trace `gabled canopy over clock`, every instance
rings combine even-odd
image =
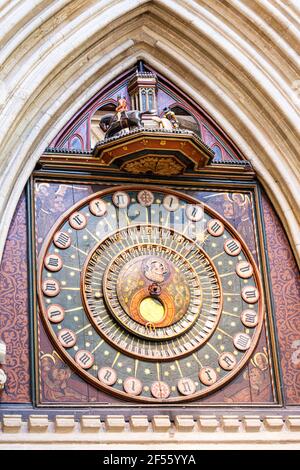
[[[169,132],[157,129],[154,130],[141,128],[130,132],[116,139],[109,139],[98,143],[94,150],[94,156],[99,157],[99,163],[106,166],[115,166],[129,173],[135,174],[178,175],[190,170],[198,170],[212,161],[214,153],[194,132],[186,130],[180,130]]]

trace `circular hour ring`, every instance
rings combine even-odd
[[[38,300],[40,313],[46,329],[56,348],[62,358],[86,381],[107,393],[112,394],[126,400],[129,396],[126,392],[104,384],[99,381],[94,375],[78,366],[74,359],[64,347],[60,344],[47,316],[47,309],[46,298],[43,293],[42,288],[42,284],[45,274],[43,260],[49,249],[54,237],[57,232],[64,232],[68,231],[68,219],[71,214],[87,206],[91,200],[97,197],[102,198],[109,198],[113,192],[120,191],[140,191],[146,188],[144,185],[125,185],[121,186],[114,186],[88,196],[77,203],[61,215],[50,231],[48,237],[44,242],[40,252],[38,263],[37,276]],[[236,366],[223,377],[219,376],[216,382],[208,387],[203,387],[194,394],[190,396],[173,396],[173,393],[167,400],[168,403],[186,402],[195,400],[217,390],[236,376],[245,365],[250,358],[256,346],[261,330],[263,322],[263,296],[262,285],[259,273],[253,257],[243,240],[233,226],[224,219],[218,212],[203,204],[205,214],[214,219],[220,220],[224,225],[230,237],[240,242],[244,253],[254,269],[253,276],[253,284],[259,289],[259,298],[257,304],[258,325],[251,332],[251,344],[248,350],[243,353]],[[154,194],[160,193],[158,197],[162,200],[164,195],[172,194],[185,202],[196,205],[199,201],[193,197],[167,188],[159,188],[156,186],[146,186],[147,190],[151,190]],[[142,403],[157,403],[160,399],[155,399],[148,396],[142,396],[131,397],[134,401]],[[66,250],[65,243],[76,244],[76,240],[71,240],[68,235],[66,243],[63,239],[63,245],[56,247]]]
[[[122,253],[124,267],[118,255],[113,259],[106,269],[103,280],[103,290],[106,303],[109,307],[112,314],[122,325],[134,334],[147,339],[162,340],[169,340],[180,335],[192,327],[197,320],[201,305],[201,287],[197,274],[193,268],[176,252],[167,247],[154,243],[152,244],[142,243],[139,245],[134,245],[130,247]],[[188,296],[190,302],[186,306],[186,312],[176,319],[175,312],[175,305],[171,293],[173,291],[168,291],[169,286],[162,286],[160,295],[152,297],[152,302],[161,302],[162,318],[153,319],[155,318],[143,318],[142,305],[142,301],[150,301],[149,286],[151,287],[151,280],[142,274],[143,265],[148,258],[159,260],[158,254],[161,247],[161,259],[163,260],[164,249],[168,255],[168,265],[171,267],[172,256],[177,257],[177,264],[183,264],[185,268],[190,270],[190,284],[194,278],[194,290],[195,294],[190,298],[189,288],[187,284],[184,299]],[[131,257],[135,254],[134,249],[138,255],[141,249],[149,250],[153,249],[157,253],[154,259],[146,255],[136,257],[127,262],[127,251],[131,253]],[[129,288],[125,287],[130,283],[139,286],[140,282],[144,282],[144,286],[138,287],[136,291],[132,296],[128,306],[126,304],[127,296],[122,295]],[[140,268],[138,277],[132,275],[137,264]],[[180,321],[185,322],[186,326],[179,328],[175,325]],[[183,284],[187,282],[184,278],[180,280],[181,289],[183,289]],[[123,276],[122,273],[124,268],[127,268]],[[91,302],[87,302],[87,309]],[[176,265],[171,269],[176,270]],[[115,281],[112,279],[118,276]],[[124,318],[124,311],[127,315]],[[110,279],[110,272],[112,276]]]
[[[113,249],[109,250],[108,240],[123,240],[123,230],[126,234],[127,229],[120,229],[96,245],[87,258],[82,271],[82,297],[85,308],[91,322],[106,341],[123,353],[140,359],[152,361],[168,361],[188,355],[200,348],[202,344],[206,342],[214,332],[219,320],[222,308],[223,298],[219,277],[214,265],[203,250],[186,237],[172,229],[168,229],[175,241],[180,240],[184,250],[187,246],[182,241],[189,242],[197,254],[198,269],[208,284],[213,282],[213,289],[209,289],[207,295],[211,296],[213,305],[210,320],[203,321],[201,311],[201,300],[200,296],[201,290],[191,267],[190,268],[192,278],[189,282],[198,298],[192,296],[192,302],[185,315],[181,316],[174,324],[170,322],[169,326],[157,328],[151,323],[144,325],[134,319],[134,312],[126,312],[118,299],[117,288],[120,284],[117,280],[120,271],[129,258],[132,264],[132,260],[127,255],[127,251],[134,255],[133,250],[139,248],[144,256],[148,243],[144,242],[140,244],[128,245],[122,254],[123,258],[118,259],[119,254],[115,256],[107,266],[103,267],[103,287],[104,299],[95,299],[90,295],[93,278],[93,269],[96,269],[98,278],[100,267],[97,263],[103,259],[101,249],[105,250],[106,260],[109,252],[115,253]],[[136,225],[130,227],[131,235],[136,243],[139,232],[143,238],[147,234],[154,237],[156,241],[154,244],[159,250],[166,249],[171,260],[173,251],[169,246],[165,246],[157,241],[157,232],[166,235],[165,229],[159,226],[150,226],[146,225]],[[107,305],[112,315],[116,320],[116,327],[110,322],[110,328],[106,328],[106,318],[100,315],[94,315],[95,308],[100,310]],[[116,334],[115,330],[120,324],[127,328],[132,336],[127,339],[124,335]],[[178,345],[173,343],[174,337],[178,337],[180,341]],[[163,343],[165,347],[157,347],[157,343]],[[137,341],[137,337],[143,337],[143,341]],[[142,293],[149,296],[146,288]],[[155,249],[155,256],[158,257],[159,252]],[[182,258],[178,254],[178,259],[181,263]],[[108,274],[111,268],[111,278]],[[203,269],[203,262],[207,270]],[[88,278],[85,277],[88,269]],[[143,255],[141,261],[143,267]],[[90,266],[90,258],[93,262]],[[162,291],[165,289],[162,283]],[[184,297],[178,294],[179,298]],[[199,311],[200,319],[198,323]]]

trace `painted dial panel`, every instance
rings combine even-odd
[[[147,205],[141,198],[141,192],[146,189],[136,186],[122,186],[102,191],[86,198],[66,212],[53,228],[42,248],[38,273],[38,295],[41,314],[47,330],[60,355],[86,380],[106,392],[132,401],[153,402],[178,402],[198,399],[230,381],[247,362],[258,340],[263,318],[263,294],[258,270],[249,250],[237,232],[217,213],[197,200],[177,191],[147,187]]]

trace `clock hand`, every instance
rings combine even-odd
[[[150,295],[155,296],[159,296],[161,293],[161,287],[158,283],[154,282],[147,288],[150,294]]]

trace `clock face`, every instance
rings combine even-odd
[[[86,380],[106,392],[128,400],[147,402],[175,402],[195,400],[217,389],[233,378],[249,359],[258,340],[263,320],[263,295],[257,267],[246,245],[236,231],[217,213],[194,198],[179,192],[151,187],[126,186],[107,189],[92,195],[73,206],[56,223],[44,244],[40,256],[38,274],[38,293],[40,312],[47,330],[59,354]]]

